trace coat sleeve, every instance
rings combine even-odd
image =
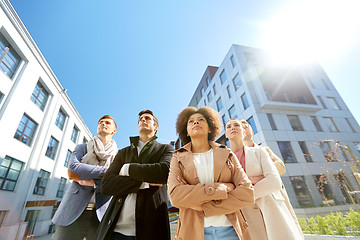
[[[254,190],[250,180],[248,178],[235,155],[236,154],[230,153],[230,157],[228,160],[230,165],[233,170],[232,175],[232,183],[234,184],[235,188],[228,194],[228,198],[220,201],[213,201],[202,204],[202,208],[206,217],[232,213],[240,209],[254,204]]]
[[[134,179],[143,182],[162,184],[166,184],[168,178],[170,163],[173,152],[173,147],[167,144],[163,146],[165,147],[160,148],[161,152],[161,156],[158,162],[154,163],[148,163],[144,164],[138,163],[130,163],[129,170],[129,176]]]
[[[203,184],[199,183],[195,185],[188,184],[184,185],[180,184],[177,180],[178,175],[184,179],[183,174],[181,170],[181,164],[178,160],[177,152],[172,157],[170,168],[169,176],[167,184],[170,200],[173,206],[184,209],[189,208],[200,208],[203,203],[211,201],[217,199],[226,199],[228,196],[226,188],[222,186],[218,183],[209,183]]]
[[[120,176],[119,173],[121,168],[124,164],[125,160],[125,150],[121,149],[118,153],[109,168],[106,172],[102,179],[101,186],[100,190],[102,194],[107,195],[113,195],[118,196],[125,195],[131,193],[137,193],[142,182],[134,179],[128,176]]]
[[[108,168],[109,167],[104,166],[100,166],[87,164],[81,162],[82,157],[86,154],[86,144],[80,144],[75,147],[75,149],[73,152],[70,157],[68,170],[73,173],[77,174],[80,178],[82,180],[86,180],[97,179],[101,177],[105,173]]]
[[[257,150],[260,151],[260,156],[256,156],[260,157],[259,161],[265,178],[256,183],[254,187],[255,197],[255,199],[257,199],[273,192],[280,191],[282,185],[281,181],[280,176],[277,170],[268,153],[262,148],[258,148]]]
[[[286,171],[284,163],[277,155],[273,153],[273,152],[269,147],[265,147],[266,150],[270,156],[270,157],[274,163],[280,175],[284,175]]]

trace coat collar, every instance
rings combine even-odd
[[[213,150],[214,166],[214,180],[216,183],[219,179],[220,174],[224,166],[226,166],[226,162],[230,153],[230,149],[225,146],[212,141],[208,141],[210,145]],[[193,154],[191,151],[191,142],[190,142],[179,149],[175,151],[179,153],[179,160],[183,165],[186,170],[190,175],[195,177],[197,180],[197,182],[199,182],[197,178],[198,178],[195,165],[194,163]]]
[[[156,135],[151,139],[150,139],[142,149],[140,153],[140,155],[138,155],[138,151],[137,148],[139,141],[139,136],[131,137],[130,138],[131,149],[132,153],[136,160],[137,159],[142,159],[149,160],[149,158],[148,158],[152,151],[150,150],[154,147],[154,143],[157,138],[157,137]]]

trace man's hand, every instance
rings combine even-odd
[[[149,184],[150,186],[161,187],[162,187],[162,184],[150,183]]]
[[[258,176],[248,177],[251,181],[253,185],[254,185],[261,180],[265,178],[263,175]]]
[[[89,186],[94,187],[95,185],[95,184],[94,180],[73,180],[83,186]]]

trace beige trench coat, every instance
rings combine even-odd
[[[226,146],[220,145],[214,142],[209,142],[213,150],[214,164],[214,177],[215,183],[211,183],[201,184],[198,178],[191,150],[191,142],[175,152],[171,161],[169,177],[168,178],[168,191],[172,205],[180,209],[178,223],[176,233],[173,239],[194,240],[204,240],[204,217],[208,217],[225,214],[233,226],[240,240],[241,239],[250,239],[243,234],[243,230],[247,228],[247,224],[245,221],[240,209],[254,204],[253,188],[250,181],[243,170],[235,155]],[[229,193],[218,183],[234,183],[235,189]],[[188,185],[181,185],[177,180],[178,175],[187,181]]]
[[[304,239],[301,230],[299,230],[297,221],[294,221],[293,216],[294,212],[289,202],[287,203],[282,193],[282,183],[278,172],[275,165],[280,167],[281,173],[286,169],[281,167],[283,163],[274,164],[265,148],[255,147],[253,148],[245,147],[245,156],[246,172],[248,176],[257,176],[264,175],[264,179],[255,184],[254,188],[256,201],[255,205],[248,207],[243,210],[245,217],[248,221],[249,225],[249,232],[253,240],[262,240],[267,239],[272,240],[293,239],[291,240]],[[265,226],[259,223],[261,218],[263,218]]]

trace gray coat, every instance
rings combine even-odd
[[[52,220],[56,225],[65,226],[69,225],[79,218],[85,209],[89,202],[94,192],[96,192],[96,206],[97,208],[109,199],[109,197],[101,195],[98,187],[82,186],[76,182],[74,180],[65,194]],[[100,180],[96,180],[100,178],[106,171],[109,167],[85,164],[81,163],[81,159],[87,152],[87,144],[80,144],[75,147],[75,151],[71,154],[69,162],[69,171],[78,175],[81,180],[88,180],[95,179],[95,182],[96,186],[101,184]]]

